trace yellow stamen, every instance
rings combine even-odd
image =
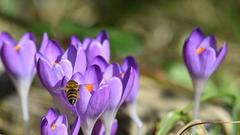
[[[86,87],[89,92],[92,92],[94,87],[94,85],[92,84],[87,84]]]
[[[17,44],[15,47],[15,49],[18,53],[20,50],[21,46]]]
[[[54,131],[56,129],[57,125],[56,123],[52,125],[51,130]]]
[[[203,47],[199,47],[197,50],[197,54],[199,55],[205,51],[207,49]]]

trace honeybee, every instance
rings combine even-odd
[[[65,91],[67,95],[67,98],[70,104],[74,105],[79,97],[79,86],[77,82],[73,80],[69,80],[67,83]]]

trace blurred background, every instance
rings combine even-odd
[[[232,114],[238,118],[240,107],[238,100],[233,99],[231,95],[235,96],[240,95],[240,67],[240,4],[240,0],[173,0],[169,1],[157,0],[20,0],[0,0],[0,31],[6,31],[13,35],[18,40],[24,32],[33,31],[38,39],[38,47],[40,44],[43,32],[48,32],[51,38],[58,40],[65,49],[69,44],[71,34],[77,35],[81,40],[85,37],[95,37],[100,30],[104,29],[108,31],[110,39],[112,61],[116,61],[121,62],[128,54],[136,57],[140,66],[141,72],[141,87],[138,104],[138,111],[145,124],[144,129],[146,135],[149,135],[157,133],[161,135],[168,134],[174,134],[187,123],[190,121],[191,107],[189,107],[193,100],[193,93],[190,79],[182,59],[182,48],[185,39],[195,27],[201,27],[206,34],[213,34],[217,37],[219,48],[225,40],[229,45],[228,55],[218,71],[211,78],[204,92],[201,116],[202,120],[233,120]],[[6,135],[17,135],[23,133],[21,110],[19,103],[19,98],[3,68],[1,68],[0,87],[0,133]],[[38,135],[40,131],[39,126],[41,117],[46,113],[48,108],[53,106],[50,95],[41,85],[37,76],[30,91],[30,104],[31,134]],[[118,135],[132,135],[136,134],[136,128],[129,118],[123,108],[118,115],[119,121]],[[230,134],[233,125],[228,124],[226,125],[208,125],[200,130],[206,130],[213,134]]]

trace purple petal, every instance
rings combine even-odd
[[[137,98],[139,93],[139,84],[140,86],[139,82],[140,84],[139,72],[138,74],[136,70],[134,73],[135,75],[132,89],[127,97],[125,102],[130,103],[136,101]]]
[[[46,118],[48,123],[51,124],[57,119],[58,115],[56,111],[52,108],[50,108],[47,113],[45,117],[43,117],[43,119]]]
[[[47,35],[45,32],[43,39],[39,52],[46,56],[49,60],[52,63],[56,62],[63,53],[64,51],[57,42],[53,40],[49,40]]]
[[[72,78],[71,77],[73,73],[72,65],[71,62],[66,59],[62,59],[59,63],[59,64],[61,67],[63,71],[64,76],[67,76],[68,78]]]
[[[21,58],[24,70],[25,72],[26,70],[27,74],[31,74],[30,75],[34,73],[35,69],[35,57],[34,57],[36,53],[36,46],[34,42],[32,41],[25,41],[27,42],[23,42],[21,45],[21,47],[19,51],[19,54]]]
[[[87,64],[87,60],[85,52],[83,48],[81,47],[79,47],[77,53],[75,57],[76,57],[75,62],[74,69],[74,73],[78,72],[83,73],[86,71]]]
[[[212,73],[213,70],[212,69],[214,63],[216,59],[216,54],[214,49],[212,48],[206,48],[206,50],[202,52],[199,56],[199,58],[201,65],[201,74],[199,76],[209,77]]]
[[[72,35],[71,38],[71,45],[76,46],[74,47],[79,48],[77,47],[81,45],[81,43],[79,39],[76,35]]]
[[[98,56],[102,56],[108,63],[110,60],[110,55],[109,44],[106,44],[106,43],[103,45],[99,42],[95,40],[93,40],[89,46],[87,52],[88,62],[91,63],[94,58],[94,57]]]
[[[93,135],[105,135],[105,129],[103,124],[99,119],[94,126],[94,128],[92,134]],[[118,125],[117,119],[115,119],[112,125],[111,134],[111,135],[115,135],[117,131]]]
[[[116,77],[111,78],[108,83],[110,88],[110,93],[109,102],[108,109],[113,110],[117,109],[118,104],[119,105],[122,95],[123,90],[122,85],[122,83],[120,79]]]
[[[52,135],[68,135],[68,130],[66,125],[62,124],[61,124],[57,126],[55,130],[50,134]]]
[[[190,45],[195,47],[193,48],[197,48],[200,44],[204,38],[205,37],[201,29],[199,28],[195,28],[192,32],[187,40],[188,40],[188,44],[190,44]]]
[[[103,77],[105,80],[109,80],[110,78],[114,76],[119,77],[120,77],[120,66],[116,63],[112,63],[114,64],[109,65],[105,71],[103,75]]]
[[[104,86],[102,87],[101,87],[97,90],[95,91],[90,100],[89,103],[86,113],[86,116],[90,118],[96,119],[100,117],[100,116],[103,112],[107,106],[109,101],[110,88],[108,86]]]
[[[133,56],[129,56],[125,58],[124,63],[122,67],[125,72],[127,70],[129,66],[132,66],[138,73],[139,71],[139,67],[134,57]]]
[[[102,79],[102,76],[100,68],[97,66],[96,65],[89,67],[86,71],[84,77],[85,75],[85,83],[88,84],[99,84]]]
[[[99,66],[99,67],[102,73],[103,72],[104,72],[107,67],[109,64],[110,63],[106,63],[108,62],[101,56],[98,56],[94,58],[92,62],[92,63],[89,64],[90,66],[95,65]]]
[[[81,87],[80,92],[79,98],[76,103],[77,111],[81,118],[82,120],[84,116],[88,106],[89,101],[92,95],[91,94],[87,89],[83,88],[82,89]]]
[[[25,33],[21,38],[18,43],[20,45],[21,45],[25,42],[30,40],[31,41],[35,42],[35,38],[34,34],[29,32],[30,33]]]
[[[106,40],[108,40],[108,35],[106,31],[104,30],[100,32],[96,38],[100,43],[102,43]]]
[[[84,84],[85,82],[84,76],[80,73],[76,73],[72,76],[71,80],[74,80],[75,81],[79,84]]]
[[[227,43],[224,43],[223,47],[217,52],[217,58],[212,68],[214,69],[212,70],[217,70],[217,69],[219,66],[223,61],[227,53],[228,47]]]
[[[85,38],[82,45],[84,50],[87,50],[88,48],[88,47],[92,41],[92,38]]]
[[[78,135],[80,128],[81,122],[80,117],[77,117],[74,122],[71,128],[71,132],[70,135]]]
[[[13,37],[8,33],[6,32],[2,32],[0,36],[0,41],[1,45],[0,45],[1,47],[2,43],[9,45],[11,45],[15,46],[17,43]]]
[[[184,61],[187,67],[189,72],[190,72],[190,74],[194,76],[199,75],[201,71],[200,72],[200,67],[199,56],[198,56],[196,47],[189,42],[189,40],[187,40],[184,45],[183,51]]]
[[[130,93],[133,87],[135,76],[134,69],[131,67],[129,67],[124,76],[122,82],[123,88],[123,92],[121,100],[119,104],[120,105],[122,104]]]
[[[38,60],[37,69],[38,75],[40,79],[40,80],[45,87],[50,89],[51,88],[56,86],[59,80],[56,74],[48,64],[47,62],[42,59],[40,59]]]
[[[216,51],[217,51],[216,40],[214,36],[209,36],[207,37],[201,42],[199,47],[201,47],[206,48],[211,47]]]
[[[10,74],[14,76],[23,76],[24,74],[24,68],[21,62],[21,59],[18,53],[15,49],[14,46],[4,44],[2,47],[1,51],[1,55],[2,61],[5,67],[5,68],[9,73]]]

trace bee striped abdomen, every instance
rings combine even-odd
[[[73,105],[74,103],[75,105],[75,103],[79,97],[79,88],[78,83],[73,80],[69,80],[71,81],[68,81],[66,88],[66,92],[69,103]]]

